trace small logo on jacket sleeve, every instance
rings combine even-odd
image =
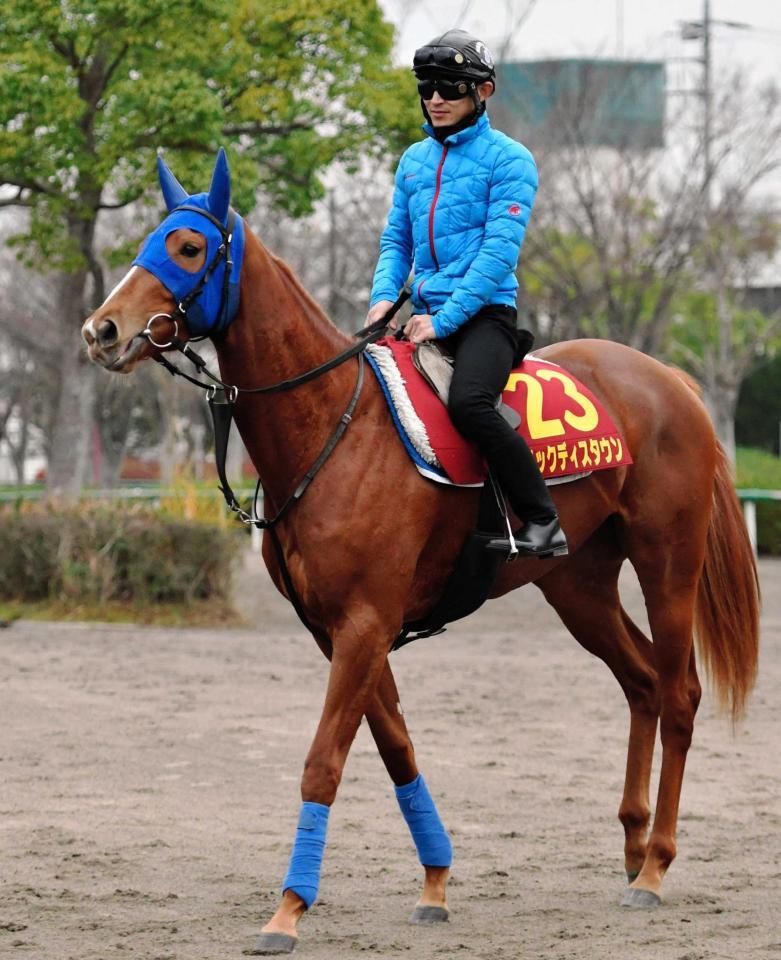
[[[508,213],[513,216],[518,216],[521,212],[521,206],[517,204],[513,204],[508,207]]]

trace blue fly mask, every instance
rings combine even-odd
[[[185,316],[190,334],[197,337],[210,336],[226,330],[238,310],[240,290],[239,284],[244,250],[244,221],[230,209],[230,176],[226,155],[221,147],[216,161],[209,192],[189,196],[159,155],[157,161],[159,179],[169,215],[147,238],[133,265],[139,265],[155,276],[175,298],[180,315]],[[206,238],[207,246],[203,269],[196,273],[188,272],[172,261],[166,249],[166,240],[171,233],[183,227],[199,232]]]

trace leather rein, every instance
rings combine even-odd
[[[244,522],[262,529],[272,529],[303,494],[311,481],[330,455],[351,421],[362,388],[364,376],[364,352],[367,346],[383,337],[390,321],[411,295],[409,288],[405,286],[397,299],[382,318],[355,334],[356,342],[329,360],[297,376],[269,385],[247,388],[225,383],[208,369],[206,361],[191,347],[191,342],[181,340],[178,335],[177,315],[186,320],[186,303],[180,303],[175,315],[157,314],[151,318],[146,329],[139,335],[146,337],[151,344],[159,348],[172,348],[183,354],[195,367],[198,375],[207,377],[210,382],[205,382],[183,371],[161,353],[156,353],[153,358],[174,376],[180,376],[197,387],[206,391],[214,426],[215,440],[215,457],[221,490],[228,506]],[[258,480],[253,501],[251,513],[241,507],[227,479],[226,468],[227,449],[231,425],[233,421],[233,408],[240,394],[272,394],[290,391],[327,373],[356,356],[360,362],[355,387],[347,407],[336,428],[321,452],[296,488],[273,518],[258,517],[256,508],[260,485]],[[174,332],[167,344],[159,344],[151,336],[151,323],[162,316],[174,322]]]

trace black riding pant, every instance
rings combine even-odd
[[[507,496],[513,512],[522,520],[547,521],[555,515],[556,510],[531,451],[523,438],[508,423],[497,410],[495,404],[504,387],[514,364],[520,362],[530,342],[516,328],[516,311],[511,306],[490,305],[483,308],[453,334],[442,341],[455,358],[454,372],[449,395],[449,411],[454,424],[461,434],[475,443]]]

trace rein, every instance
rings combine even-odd
[[[224,391],[230,403],[234,403],[240,393],[255,394],[270,394],[288,391],[319,377],[364,351],[367,346],[382,337],[390,321],[411,295],[411,289],[405,284],[396,300],[383,317],[356,334],[357,342],[328,361],[300,375],[271,385],[248,388],[227,384],[209,370],[204,359],[191,347],[191,341],[183,341],[179,336],[178,318],[187,319],[187,310],[202,292],[222,259],[226,258],[226,267],[221,295],[220,318],[224,318],[228,307],[228,284],[231,265],[231,245],[236,213],[229,209],[226,227],[208,211],[194,205],[180,204],[171,213],[184,210],[206,217],[219,231],[223,240],[201,278],[191,291],[179,302],[173,314],[158,313],[150,317],[144,330],[138,335],[159,349],[173,348],[182,353],[194,366],[198,374],[207,377],[211,382],[205,383],[179,369],[161,353],[156,353],[153,358],[174,376],[181,376],[193,385],[210,392],[209,403],[218,388]],[[174,331],[169,342],[159,343],[153,339],[153,323],[159,319],[168,320],[174,325]]]
[[[222,388],[234,403],[240,394],[269,394],[286,392],[317,378],[365,351],[366,347],[382,337],[390,321],[412,294],[406,285],[397,299],[384,316],[354,335],[358,341],[324,363],[300,375],[269,385],[248,388],[227,384],[209,370],[204,359],[191,347],[190,342],[181,340],[178,335],[177,313],[173,315],[158,313],[150,318],[146,328],[137,336],[144,337],[152,345],[161,349],[172,348],[183,354],[195,367],[199,375],[207,376],[212,383],[205,383],[184,372],[159,352],[152,358],[175,376],[179,376],[207,392]],[[167,319],[174,324],[174,332],[169,341],[163,344],[157,343],[152,336],[152,324],[159,318]],[[179,314],[186,319],[181,303],[178,308]]]
[[[199,374],[208,377],[211,383],[204,382],[186,373],[159,352],[153,358],[173,375],[178,376],[206,391],[214,428],[216,466],[222,492],[227,505],[242,522],[270,531],[289,595],[302,621],[308,626],[288,574],[275,526],[300,498],[333,451],[349,425],[360,396],[364,378],[364,352],[367,346],[383,336],[389,323],[410,296],[411,290],[405,286],[397,299],[384,316],[356,334],[357,342],[324,363],[300,375],[270,385],[248,388],[227,384],[209,370],[204,359],[186,342],[178,337],[178,324],[174,316],[158,313],[151,318],[141,335],[158,348],[172,347],[182,353],[195,367]],[[233,417],[233,408],[240,394],[269,394],[285,392],[311,381],[339,366],[357,355],[359,363],[355,388],[345,411],[321,452],[296,488],[272,518],[257,516],[257,505],[260,483],[258,479],[250,513],[241,507],[227,479],[226,465],[227,449]],[[169,342],[160,345],[152,338],[152,324],[159,318],[169,319],[174,325],[174,332]],[[179,312],[187,318],[180,303]]]

